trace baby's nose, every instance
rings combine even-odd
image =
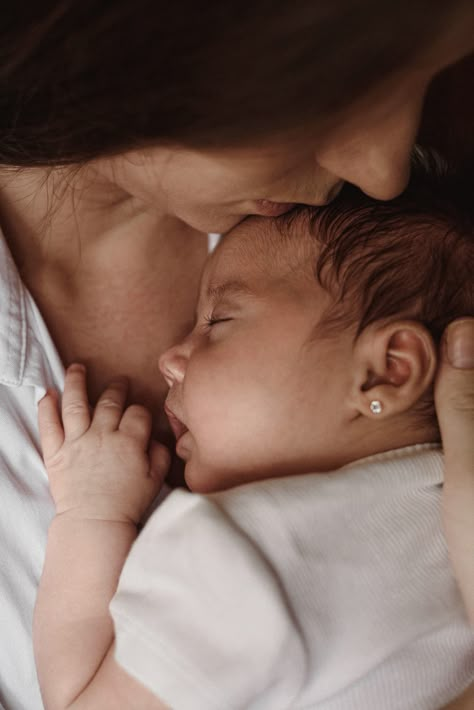
[[[175,384],[183,382],[187,364],[187,358],[181,345],[177,345],[170,348],[162,354],[159,360],[159,368],[168,386],[171,387]]]

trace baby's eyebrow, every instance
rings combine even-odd
[[[215,303],[220,300],[225,296],[244,295],[251,295],[255,292],[246,283],[240,280],[231,280],[233,281],[228,281],[221,284],[210,284],[207,289],[206,293],[206,297],[211,303]]]

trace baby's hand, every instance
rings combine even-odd
[[[49,391],[39,404],[39,428],[44,458],[57,515],[66,513],[75,517],[138,523],[159,491],[169,467],[170,457],[168,450],[162,445],[150,440],[151,428],[151,415],[144,407],[133,405],[124,410],[128,384],[124,378],[115,379],[102,394],[91,415],[86,390],[85,367],[74,364],[67,369],[62,406],[62,423],[58,408],[57,394]]]

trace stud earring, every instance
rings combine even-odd
[[[378,400],[372,400],[370,404],[370,409],[372,413],[377,415],[381,413],[382,411],[382,403]]]

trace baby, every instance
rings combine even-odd
[[[137,527],[161,486],[169,464],[167,449],[150,439],[151,417],[142,407],[126,406],[126,381],[113,381],[90,413],[82,365],[68,368],[60,418],[54,392],[40,402],[40,434],[57,515],[52,523],[35,616],[35,651],[45,707],[201,710],[343,710],[439,709],[474,680],[474,637],[467,624],[450,568],[439,515],[443,468],[432,391],[441,334],[451,319],[474,314],[470,280],[474,247],[472,203],[455,179],[431,167],[416,171],[406,194],[390,203],[377,203],[348,186],[335,204],[316,210],[302,208],[276,220],[249,218],[221,240],[204,270],[195,326],[183,342],[163,354],[159,366],[170,388],[165,408],[177,440],[176,451],[184,460],[188,490],[174,490],[154,513],[135,542]]]

